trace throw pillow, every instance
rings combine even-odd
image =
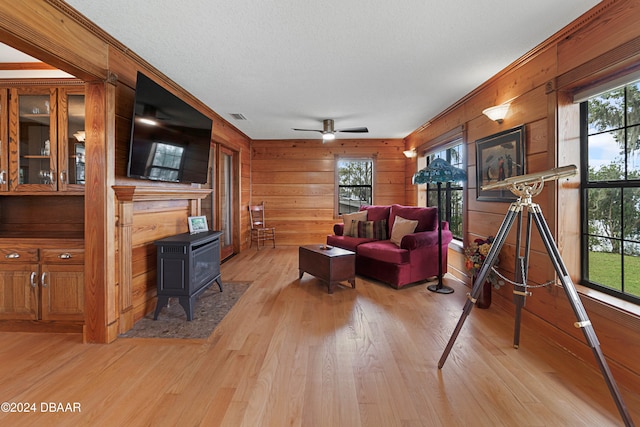
[[[371,221],[357,221],[357,237],[362,238],[367,238],[379,240],[387,240],[386,220],[384,218],[383,220]]]
[[[360,211],[355,213],[345,214],[342,215],[343,219],[344,227],[343,235],[346,236],[357,237],[357,228],[354,230],[352,226],[353,221],[367,221],[367,211]]]
[[[414,232],[419,232],[437,230],[437,207],[426,207],[404,206],[395,204],[391,206],[391,211],[389,216],[390,220],[390,228],[393,229],[393,218],[400,217],[411,220],[418,220],[418,224]]]
[[[390,240],[394,243],[399,247],[401,243],[402,239],[405,235],[413,233],[418,223],[418,220],[408,220],[402,217],[396,216],[394,222]]]

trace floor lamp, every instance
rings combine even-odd
[[[438,283],[427,287],[430,291],[445,294],[453,293],[453,289],[443,285],[442,260],[442,242],[441,199],[441,188],[443,183],[449,183],[462,181],[466,181],[466,172],[462,169],[453,166],[445,160],[440,158],[436,158],[425,168],[417,172],[412,179],[413,184],[437,184],[438,206]]]

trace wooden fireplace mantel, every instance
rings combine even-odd
[[[158,200],[195,199],[200,200],[211,194],[212,189],[193,188],[189,187],[185,188],[171,187],[136,186],[120,185],[116,185],[112,187],[117,197],[120,202],[128,202]]]
[[[202,199],[211,194],[213,190],[191,187],[142,186],[128,185],[114,185],[113,188],[117,201],[118,219],[116,223],[118,238],[119,269],[118,280],[120,289],[118,301],[114,301],[118,306],[118,318],[108,325],[109,342],[115,339],[118,335],[130,329],[134,324],[132,275],[133,271],[132,261],[134,206],[138,202],[183,200],[187,200],[189,204],[188,212],[189,216],[200,216]]]

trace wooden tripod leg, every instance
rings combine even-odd
[[[487,256],[481,268],[473,285],[472,290],[463,308],[463,312],[442,354],[438,364],[438,369],[442,368],[452,348],[463,325],[478,297],[479,296],[485,281],[493,265],[497,262],[499,253],[512,226],[516,217],[521,210],[521,205],[517,202],[513,202],[506,215]]]
[[[523,269],[525,263],[521,254],[522,250],[521,246],[522,230],[522,210],[517,217],[517,227],[515,248],[516,252],[514,269],[515,275],[514,279],[515,283],[513,293],[514,294],[513,301],[515,306],[514,333],[514,348],[519,348],[520,332],[521,316],[522,308],[525,304],[525,276]],[[527,231],[531,230],[530,229],[531,218],[528,214]],[[530,240],[530,234],[528,232],[525,245],[528,247]],[[524,251],[527,256],[529,251]]]
[[[574,284],[571,279],[566,268],[540,208],[537,204],[533,204],[530,208],[533,218],[552,262],[571,306],[575,314],[577,321],[574,326],[582,329],[584,335],[593,352],[611,394],[615,402],[619,412],[626,426],[629,427],[635,426],[633,422],[602,352],[594,329],[580,299]]]
[[[525,261],[523,257],[518,257],[516,260],[515,283],[513,292],[514,296],[515,311],[514,330],[514,337],[513,346],[517,349],[519,348],[521,315],[522,309],[524,307],[527,294],[525,285],[526,278],[524,274],[524,267]]]

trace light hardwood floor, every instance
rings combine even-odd
[[[0,402],[37,403],[37,413],[0,413],[0,425],[181,426],[501,426],[600,426],[623,425],[600,373],[548,341],[544,330],[530,326],[523,320],[520,350],[512,347],[513,315],[495,305],[487,310],[473,309],[442,371],[436,364],[459,316],[468,287],[447,277],[456,293],[445,296],[429,292],[423,284],[399,290],[358,277],[356,288],[338,286],[330,296],[325,287],[307,273],[298,281],[297,246],[248,250],[222,265],[223,281],[253,281],[252,285],[207,341],[123,339],[108,345],[82,344],[78,335],[13,333],[0,333]],[[42,413],[42,402],[80,403],[80,413]],[[640,391],[620,388],[636,423],[640,420]]]

